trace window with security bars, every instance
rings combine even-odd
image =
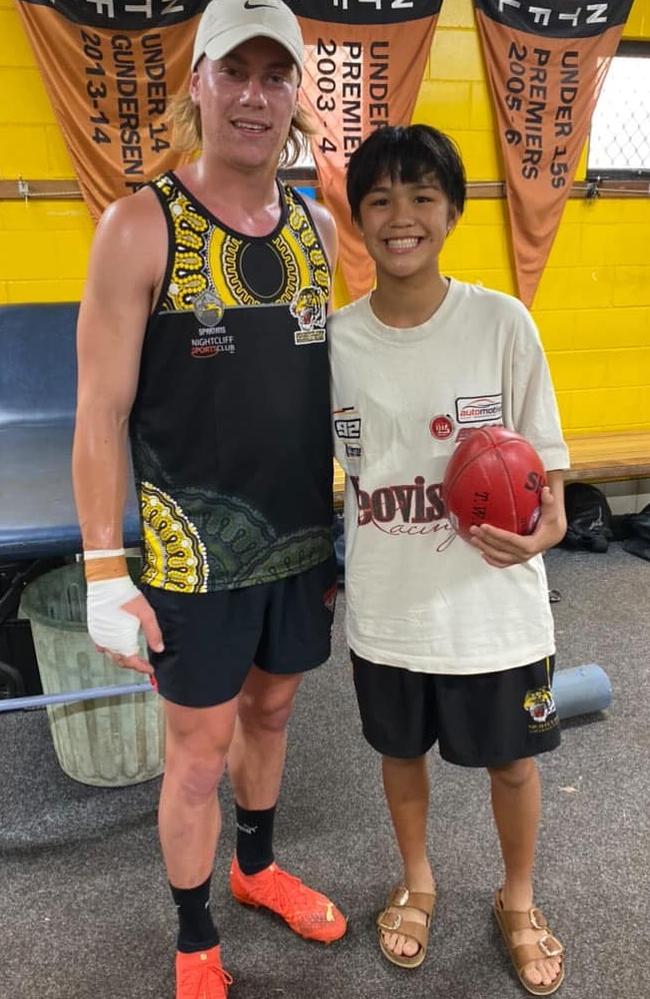
[[[623,44],[612,61],[592,119],[588,155],[588,178],[615,179],[645,178],[650,176],[650,45],[636,44]]]

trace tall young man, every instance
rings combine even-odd
[[[237,852],[230,873],[231,892],[241,902],[274,910],[301,936],[329,943],[343,935],[347,922],[331,901],[277,867],[272,850],[273,821],[285,758],[286,728],[302,673],[328,659],[336,575],[331,546],[331,450],[325,317],[336,247],[334,225],[328,212],[277,181],[277,170],[307,127],[297,100],[303,51],[298,21],[280,0],[245,5],[238,0],[211,0],[196,32],[189,95],[176,108],[178,122],[202,143],[198,159],[109,207],[98,226],[79,323],[79,392],[74,454],[75,493],[83,532],[90,636],[121,666],[155,674],[167,718],[166,764],[159,810],[161,847],[178,914],[177,999],[223,999],[230,979],[221,964],[218,933],[209,908],[210,880],[221,820],[216,792],[226,760],[237,803]],[[140,590],[128,577],[121,543],[129,431],[146,548]],[[137,632],[142,626],[150,651],[150,662],[137,654]]]
[[[540,809],[540,784],[534,756],[559,745],[559,728],[551,691],[554,639],[541,553],[564,535],[563,476],[567,455],[544,354],[534,325],[523,305],[508,296],[441,275],[438,254],[462,213],[465,197],[464,168],[452,141],[432,127],[380,128],[352,154],[348,171],[348,193],[353,219],[358,223],[377,269],[377,286],[371,294],[335,314],[329,321],[336,452],[347,473],[345,504],[347,629],[364,735],[382,756],[384,787],[403,864],[402,876],[378,920],[380,950],[394,964],[411,969],[424,961],[436,889],[427,849],[428,751],[437,740],[443,758],[458,765],[487,768],[505,870],[504,884],[495,896],[494,911],[525,989],[538,996],[552,993],[563,980],[562,948],[533,902],[533,864]],[[531,439],[549,472],[536,532],[526,538],[485,525],[473,529],[472,545],[455,536],[441,500],[440,485],[454,445],[477,425],[504,424]]]

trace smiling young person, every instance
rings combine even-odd
[[[167,719],[166,765],[158,814],[162,850],[179,917],[176,999],[223,999],[230,981],[221,963],[218,933],[209,908],[210,881],[221,822],[216,791],[227,759],[237,807],[237,848],[230,875],[231,891],[240,902],[273,910],[303,937],[330,943],[344,934],[347,922],[330,900],[280,869],[273,859],[272,832],[286,749],[286,727],[303,673],[328,659],[336,577],[331,541],[331,449],[328,364],[324,322],[336,250],[335,227],[327,211],[277,180],[278,165],[289,160],[307,126],[298,102],[303,46],[297,19],[281,1],[211,0],[198,23],[188,95],[177,102],[176,117],[186,140],[200,142],[199,158],[107,208],[95,237],[78,330],[79,388],[73,472],[88,578],[88,618],[90,635],[121,666],[155,674]],[[127,480],[127,441],[129,436],[143,523],[144,565],[139,589],[128,578],[122,545],[122,519]],[[138,655],[136,638],[141,627],[149,647],[149,658]]]
[[[371,294],[329,317],[335,451],[347,474],[345,501],[347,633],[364,736],[382,756],[384,788],[403,864],[402,878],[378,919],[380,949],[391,962],[409,969],[424,961],[437,889],[427,850],[426,827],[429,790],[426,754],[437,740],[442,758],[458,765],[487,768],[505,870],[504,884],[495,896],[494,911],[525,989],[536,995],[551,994],[564,980],[563,950],[533,902],[533,863],[540,811],[540,781],[534,757],[559,745],[559,728],[551,691],[554,642],[542,553],[564,535],[563,471],[568,465],[554,395],[538,333],[525,307],[509,296],[450,278],[440,272],[439,254],[465,207],[464,166],[452,141],[429,125],[378,128],[351,156],[347,184],[352,215],[376,264],[377,284]],[[525,435],[537,449],[548,470],[540,520],[534,534],[524,538],[486,525],[474,529],[471,545],[455,535],[440,498],[444,470],[455,445],[474,426],[500,423]]]

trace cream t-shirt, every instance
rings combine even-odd
[[[368,296],[333,314],[328,321],[332,371],[333,427],[336,455],[347,474],[345,497],[347,637],[353,651],[371,661],[428,673],[467,674],[502,670],[534,662],[554,652],[553,625],[542,556],[504,570],[488,566],[477,550],[456,535],[444,512],[440,494],[444,471],[456,443],[473,427],[501,424],[524,435],[536,448],[547,470],[567,468],[569,463],[548,368],[538,332],[526,308],[517,300],[504,294],[450,279],[447,295],[436,313],[420,327],[399,329],[386,326],[375,317]]]

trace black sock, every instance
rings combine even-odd
[[[210,911],[210,876],[204,883],[192,889],[180,889],[170,885],[171,890],[177,910],[179,921],[179,931],[177,945],[177,949],[184,953],[192,953],[211,948],[219,943],[219,935]]]
[[[272,843],[273,839],[273,828],[276,806],[263,810],[247,810],[236,804],[237,839],[236,850],[238,864],[243,873],[247,875],[256,874],[270,865],[274,859]]]

